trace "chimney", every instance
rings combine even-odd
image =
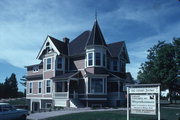
[[[65,37],[64,36],[63,41],[64,43],[69,44],[69,38]]]

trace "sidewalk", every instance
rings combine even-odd
[[[75,109],[64,109],[57,111],[48,112],[36,113],[31,114],[26,118],[29,120],[39,120],[47,118],[52,117],[63,115],[75,113],[88,112],[103,111],[111,111],[122,110],[126,110],[126,108],[121,108],[115,109],[109,108],[111,109],[98,109],[84,108],[75,108],[77,109],[73,108]]]

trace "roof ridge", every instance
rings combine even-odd
[[[122,43],[126,41],[117,41],[119,42],[115,42],[107,44],[108,45],[119,43]]]

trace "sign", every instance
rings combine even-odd
[[[131,95],[131,113],[134,114],[143,114],[152,115],[156,115],[156,95]]]
[[[156,87],[148,87],[150,88],[146,87],[148,88],[131,88],[129,89],[129,93],[158,93],[158,88]]]

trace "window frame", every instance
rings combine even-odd
[[[38,94],[41,94],[42,92],[42,82],[40,82],[42,81],[38,82]]]
[[[47,71],[52,69],[52,58],[50,57],[46,59],[46,71]],[[50,60],[50,63],[48,63],[48,60]],[[48,68],[48,65],[50,65],[50,68]]]
[[[31,81],[29,84],[29,94],[32,94],[33,92],[33,83]]]
[[[92,56],[94,56],[93,52],[89,52],[88,54],[87,52],[87,63],[88,61],[87,66],[89,67],[94,65],[94,57]],[[89,58],[91,57],[89,57],[91,53],[91,55],[92,55],[90,60]],[[91,60],[91,65],[89,64],[90,62]]]
[[[56,67],[58,70],[62,70],[63,68],[63,58],[61,57],[57,57]],[[61,68],[58,67],[59,64],[61,64]],[[61,59],[61,63],[59,63],[59,59]]]
[[[33,66],[33,73],[39,72],[39,66]]]
[[[100,52],[95,52],[95,66],[101,66],[101,53]],[[97,64],[99,62],[99,64]],[[97,61],[99,61],[97,62]]]
[[[51,80],[46,80],[46,93],[51,93]],[[48,83],[49,81],[49,85]],[[49,90],[49,91],[48,92],[48,90]]]
[[[104,78],[94,77],[92,78],[90,78],[90,84],[89,88],[90,86],[89,93],[92,94],[104,94],[105,93],[105,89],[104,82],[105,81]],[[102,92],[92,92],[92,82],[94,78],[94,80],[97,79],[101,79],[102,81]]]

